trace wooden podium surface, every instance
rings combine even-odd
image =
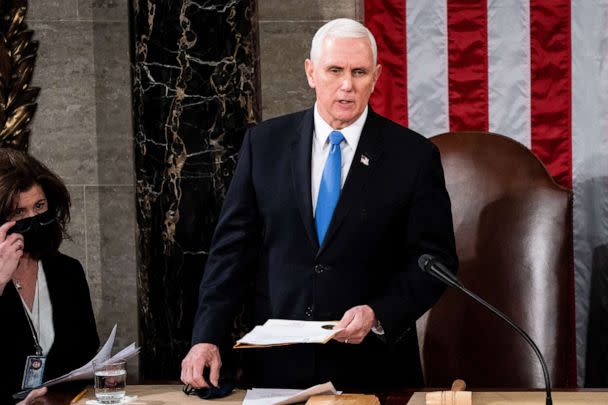
[[[136,395],[138,399],[128,404],[137,405],[166,405],[189,404],[195,404],[240,405],[244,399],[245,391],[241,390],[236,390],[230,395],[224,398],[211,400],[203,400],[194,394],[189,396],[183,393],[181,385],[127,385],[126,396],[132,396]],[[75,404],[81,405],[85,405],[87,400],[91,400],[95,399],[94,390],[91,386],[86,395]]]
[[[521,391],[505,392],[474,392],[472,394],[472,405],[544,405],[546,396],[545,391],[531,391],[525,392]],[[562,392],[552,392],[552,397],[554,405],[608,405],[608,392],[592,391],[582,391]],[[425,405],[425,392],[415,392],[407,403],[407,405]]]
[[[127,387],[127,396],[137,395],[138,399],[130,403],[134,405],[165,405],[192,404],[241,405],[246,391],[237,390],[229,396],[221,399],[203,400],[195,396],[188,396],[183,393],[181,385],[132,385]],[[545,405],[545,391],[479,392],[473,391],[473,405]],[[554,405],[608,405],[608,391],[580,391],[566,391],[552,392]],[[379,395],[381,402],[386,405],[425,405],[425,392],[409,392],[405,391],[401,394],[390,394],[386,396]],[[76,403],[80,405],[85,405],[87,400],[95,399],[92,386],[85,396]]]

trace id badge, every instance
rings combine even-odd
[[[22,385],[21,389],[29,389],[39,387],[43,382],[45,365],[46,361],[46,356],[41,356],[31,355],[26,358],[25,368],[23,376]]]

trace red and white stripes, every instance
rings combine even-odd
[[[579,385],[583,383],[590,276],[594,266],[593,255],[601,247],[608,249],[608,0],[365,0],[365,22],[377,38],[379,50],[379,62],[384,69],[371,102],[376,111],[428,136],[456,130],[484,130],[509,136],[531,149],[543,162],[558,183],[574,190],[573,236]]]
[[[557,181],[568,188],[572,186],[571,171],[571,91],[570,18],[570,0],[530,0],[530,7],[531,91],[531,133],[532,151],[540,158]]]

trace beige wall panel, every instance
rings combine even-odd
[[[81,261],[87,274],[100,339],[106,339],[113,325],[118,322],[119,328],[115,351],[138,339],[136,271],[136,238],[133,146],[130,91],[128,5],[127,0],[30,0],[27,23],[40,45],[32,84],[41,88],[37,111],[33,121],[29,151],[62,177],[67,185],[72,197],[72,220],[68,229],[72,239],[64,242],[61,251]],[[129,367],[132,381],[136,380],[138,363],[133,360]]]
[[[314,103],[314,91],[308,87],[304,71],[304,61],[309,55],[310,42],[316,30],[326,22],[332,19],[343,17],[363,20],[364,0],[341,0],[331,1],[315,0],[311,1],[293,0],[259,0],[258,5],[260,24],[260,55],[262,98],[262,110],[263,120],[308,108]]]

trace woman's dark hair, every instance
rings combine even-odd
[[[54,212],[56,219],[56,225],[49,244],[49,252],[56,252],[63,239],[67,237],[66,228],[70,218],[70,210],[71,202],[68,190],[61,179],[35,158],[21,151],[8,148],[0,148],[0,224],[4,223],[13,213],[18,203],[19,194],[29,190],[35,185],[39,185],[44,191],[47,201],[49,211]]]

